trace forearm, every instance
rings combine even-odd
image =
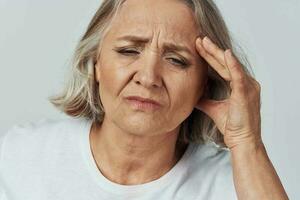
[[[288,197],[274,168],[271,162],[268,157],[266,150],[262,142],[260,145],[250,145],[239,147],[234,147],[231,151],[231,157],[233,168],[233,174],[234,182],[237,194],[239,200],[288,200]]]

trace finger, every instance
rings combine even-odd
[[[206,99],[202,99],[197,103],[196,108],[202,111],[212,118],[216,117],[215,116],[216,111],[220,109],[218,108],[217,108],[220,104],[219,102],[215,100]]]
[[[225,115],[220,114],[220,111],[224,113],[227,111],[228,104],[228,100],[219,100],[219,101],[207,99],[200,99],[196,106],[196,108],[200,110],[210,117],[216,124],[219,129],[223,134],[224,132],[224,127],[222,127],[222,123],[223,125]]]
[[[203,46],[207,52],[213,56],[214,58],[224,66],[226,65],[224,55],[224,51],[220,48],[214,43],[206,36],[205,36],[202,43],[203,43]]]
[[[231,79],[228,69],[219,62],[211,55],[206,51],[202,44],[201,39],[198,39],[196,43],[197,43],[196,48],[199,53],[208,63],[222,78],[228,81],[232,80]]]
[[[250,80],[253,84],[256,90],[260,93],[261,89],[261,86],[259,82],[254,78],[250,76],[249,78]]]
[[[241,65],[237,59],[235,58],[230,49],[227,49],[225,52],[225,59],[226,65],[229,71],[231,76],[232,82],[233,85],[240,84],[246,81],[247,76],[246,75]]]
[[[232,98],[235,98],[241,100],[241,97],[245,97],[245,95],[249,94],[249,87],[251,84],[249,77],[243,69],[242,66],[236,58],[235,58],[230,49],[227,49],[225,52],[225,60],[227,65],[226,65],[230,73],[231,77],[230,87],[232,90]]]

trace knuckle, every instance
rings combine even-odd
[[[241,71],[241,65],[238,60],[234,57],[232,60],[232,63],[233,67],[240,71]]]
[[[246,92],[247,88],[247,87],[246,83],[242,80],[241,80],[237,82],[235,88],[240,92]]]
[[[256,89],[259,91],[261,91],[261,87],[260,83],[255,80],[255,83],[254,81]]]
[[[256,91],[260,92],[261,90],[261,86],[259,82],[255,79],[251,77],[250,77],[255,89],[256,89]]]
[[[239,83],[240,84],[245,85],[246,84],[247,80],[246,76],[242,73],[241,72],[237,72],[236,79]]]

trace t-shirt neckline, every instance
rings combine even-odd
[[[85,120],[82,127],[81,132],[81,137],[80,141],[84,158],[88,168],[89,173],[100,187],[102,189],[115,194],[117,193],[121,194],[128,193],[126,194],[133,193],[142,193],[147,191],[160,190],[167,186],[175,179],[179,176],[186,171],[188,159],[194,147],[194,143],[190,143],[179,161],[165,174],[159,178],[155,180],[146,183],[135,185],[124,185],[113,182],[105,177],[98,168],[91,151],[90,144],[90,132],[92,124],[92,120]]]

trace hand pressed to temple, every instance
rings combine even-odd
[[[242,200],[255,199],[277,200],[289,199],[272,164],[268,157],[267,153],[261,138],[260,96],[260,86],[258,82],[250,76],[245,73],[241,65],[232,53],[230,49],[224,51],[215,44],[207,37],[203,39],[199,38],[196,41],[196,48],[199,53],[214,70],[225,80],[230,82],[231,92],[229,99],[219,101],[208,99],[200,99],[196,107],[203,111],[213,120],[220,131],[224,136],[224,141],[231,153],[233,170],[234,182],[238,198]]]
[[[221,133],[224,135],[224,140],[227,147],[231,149],[238,145],[241,145],[245,143],[259,142],[261,141],[260,126],[260,86],[257,81],[245,73],[237,59],[232,55],[232,51],[229,49],[225,51],[222,50],[213,43],[211,41],[207,36],[202,41],[199,37],[197,41],[197,49],[200,54],[221,77],[227,81],[230,81],[231,93],[230,97],[226,100],[218,101],[207,99],[201,99],[198,104],[197,107],[208,115],[213,119]]]

